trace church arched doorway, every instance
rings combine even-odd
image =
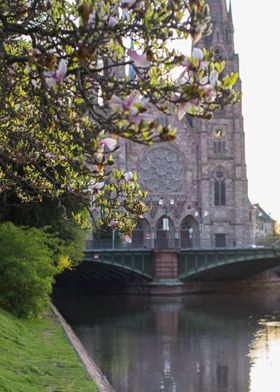
[[[166,249],[173,248],[174,246],[175,227],[173,221],[167,216],[162,216],[158,221],[156,225],[156,234],[155,247],[159,249]]]
[[[188,216],[183,219],[183,220],[181,224],[180,231],[180,244],[181,248],[185,249],[188,248],[195,248],[199,247],[200,243],[200,238],[199,225],[196,219],[192,216]]]
[[[150,248],[151,246],[151,228],[149,222],[145,219],[141,219],[138,223],[136,229],[133,231],[132,236],[132,241],[133,247],[141,247]]]

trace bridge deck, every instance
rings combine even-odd
[[[193,249],[177,251],[177,250],[172,251],[177,254],[177,266],[178,274],[177,278],[181,280],[202,280],[206,279],[219,280],[243,279],[264,270],[280,265],[280,250],[273,248],[257,248],[253,249],[235,248],[229,248],[227,249]],[[85,253],[84,264],[93,265],[97,273],[101,271],[103,266],[107,275],[117,276],[123,273],[129,274],[129,279],[138,278],[149,280],[156,278],[155,273],[156,253],[170,253],[170,250],[146,250],[140,249],[88,249]]]

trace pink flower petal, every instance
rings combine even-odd
[[[49,88],[53,88],[54,89],[57,83],[55,79],[52,77],[47,78],[45,79],[46,83],[46,84]]]
[[[62,82],[67,72],[67,61],[63,59],[61,59],[59,63],[59,65],[55,75],[55,78],[58,82]]]
[[[182,120],[184,117],[187,111],[187,103],[185,102],[181,102],[180,104],[179,102],[178,109],[178,117],[179,121],[183,121]]]
[[[131,181],[133,178],[133,172],[131,171],[124,173],[124,177],[126,181]]]
[[[206,76],[202,78],[199,80],[200,85],[204,86],[205,85],[207,84],[209,80],[208,77],[209,76]]]
[[[131,243],[132,243],[132,239],[131,236],[127,235],[125,235],[125,238],[126,242]]]
[[[192,56],[194,59],[198,59],[198,60],[202,61],[204,57],[203,51],[202,50],[198,48],[194,48],[192,52]]]
[[[117,140],[112,138],[105,138],[100,141],[100,145],[106,146],[110,151],[114,150],[116,148],[117,144]]]
[[[124,110],[130,110],[134,104],[139,98],[140,94],[138,91],[133,91],[130,96],[127,97],[123,102],[123,106]]]
[[[117,19],[116,18],[111,16],[110,18],[109,16],[108,25],[108,26],[112,28],[116,26],[117,22]]]
[[[91,184],[91,189],[96,190],[101,190],[104,186],[105,185],[104,182],[98,182]]]
[[[129,56],[134,63],[137,67],[140,67],[144,68],[149,66],[150,64],[150,63],[147,59],[146,54],[140,55],[138,53],[131,49],[128,49],[127,52]]]
[[[209,77],[209,81],[212,87],[215,87],[217,83],[219,74],[216,70],[212,70]]]

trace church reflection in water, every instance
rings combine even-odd
[[[279,392],[279,384],[276,380],[280,373],[280,313],[277,313],[280,295],[271,293],[245,294],[210,295],[166,298],[162,297],[97,297],[87,298],[79,297],[57,298],[56,302],[63,314],[70,323],[86,347],[118,392],[256,392]]]

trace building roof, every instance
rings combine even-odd
[[[264,211],[258,203],[257,203],[253,205],[256,211],[256,216],[257,220],[262,222],[265,223],[274,223],[275,221],[275,220],[271,218],[271,216]]]

